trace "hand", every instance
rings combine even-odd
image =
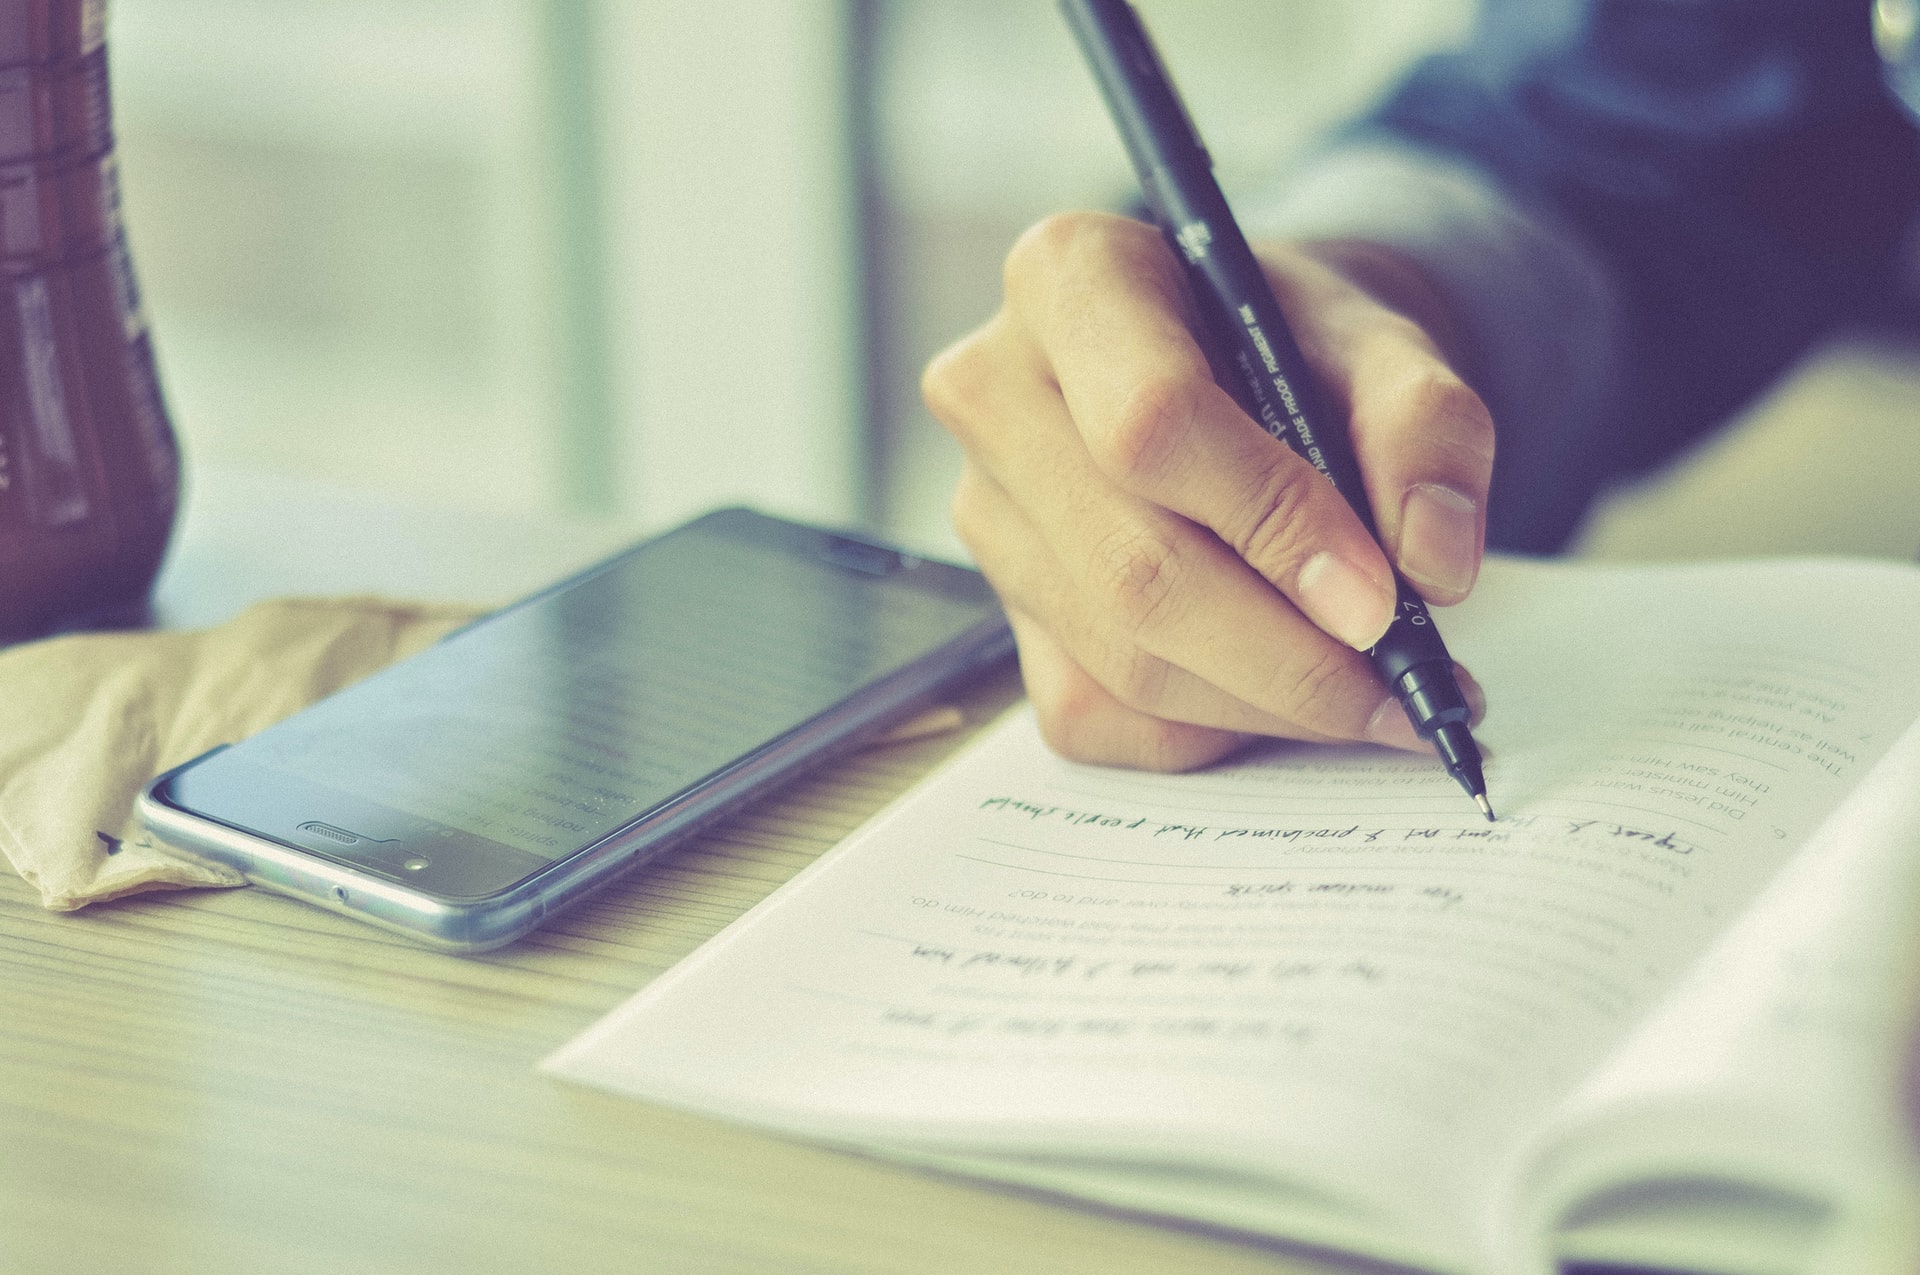
[[[933,360],[922,383],[929,409],[959,440],[967,458],[953,502],[954,525],[1005,605],[1019,646],[1023,675],[1049,745],[1072,759],[1165,770],[1203,766],[1255,736],[1377,742],[1426,751],[1362,654],[1388,626],[1395,596],[1387,558],[1331,484],[1248,417],[1216,383],[1193,336],[1190,302],[1179,266],[1155,229],[1122,217],[1076,212],[1047,219],[1023,235],[1006,260],[1004,306],[986,325]],[[1383,540],[1400,569],[1431,604],[1456,603],[1471,589],[1482,553],[1494,434],[1489,415],[1430,333],[1445,333],[1444,310],[1409,261],[1366,244],[1255,247],[1303,351],[1349,428]],[[1479,688],[1463,676],[1463,691],[1478,706]]]

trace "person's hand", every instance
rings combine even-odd
[[[1388,559],[1330,483],[1242,412],[1218,385],[1190,331],[1194,320],[1179,266],[1154,228],[1122,217],[1070,212],[1028,230],[1007,257],[1002,310],[929,364],[921,387],[930,410],[962,444],[966,462],[953,502],[954,527],[1003,601],[1018,642],[1023,675],[1049,745],[1071,759],[1165,770],[1205,765],[1255,735],[1317,740],[1364,740],[1426,750],[1363,656],[1390,623],[1395,597]],[[1471,588],[1481,559],[1494,439],[1489,413],[1443,355],[1444,310],[1409,261],[1363,244],[1255,246],[1284,311],[1335,412],[1345,412],[1382,539],[1395,564],[1431,604],[1457,603]],[[1478,708],[1479,688],[1463,675],[1463,691]]]

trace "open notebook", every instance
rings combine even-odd
[[[1077,766],[1051,756],[1023,708],[728,930],[545,1063],[550,1072],[638,1097],[966,1173],[1448,1272],[1539,1271],[1572,1257],[1739,1273],[1910,1269],[1915,1197],[1899,1079],[1920,973],[1920,570],[1889,565],[1805,561],[1658,568],[1492,562],[1473,601],[1442,616],[1451,646],[1490,692],[1488,785],[1501,821],[1488,826],[1435,762],[1380,750],[1273,745],[1211,770],[1173,778]]]

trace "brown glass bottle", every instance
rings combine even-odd
[[[130,622],[142,615],[174,521],[179,481],[178,450],[166,412],[121,218],[103,31],[103,0],[0,0],[0,642],[82,625]]]

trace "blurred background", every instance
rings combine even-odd
[[[946,491],[956,461],[917,399],[918,367],[993,310],[1002,255],[1023,226],[1056,207],[1118,205],[1132,188],[1124,156],[1051,0],[113,0],[109,42],[126,207],[171,405],[191,461],[295,474],[429,504],[662,525],[725,499],[883,529],[924,546],[946,544]],[[1145,6],[1229,175],[1264,173],[1329,121],[1359,106],[1407,59],[1463,30],[1470,0],[1186,0]]]
[[[1133,187],[1123,154],[1051,0],[113,0],[109,41],[126,208],[167,388],[190,464],[424,507],[653,529],[725,500],[881,530],[924,549],[956,552],[945,518],[956,455],[917,400],[918,369],[933,352],[992,313],[1003,252],[1023,227],[1054,208],[1120,206]],[[1144,10],[1232,189],[1280,168],[1324,126],[1364,106],[1411,59],[1465,34],[1473,0],[1145,0]],[[1711,508],[1714,491],[1750,508],[1753,481],[1778,469],[1778,448],[1830,451],[1803,428],[1778,431],[1773,451],[1709,460],[1733,476],[1623,494],[1590,543],[1597,552],[1640,555],[1778,548],[1779,507],[1745,523],[1710,511],[1675,538],[1671,510]],[[1874,346],[1821,364],[1810,409],[1837,430],[1881,407],[1916,401],[1908,351]],[[1902,482],[1895,512],[1865,538],[1812,546],[1912,553],[1916,533]],[[1920,473],[1917,441],[1878,471]],[[1793,485],[1818,520],[1832,498]],[[1856,478],[1843,478],[1846,506],[1868,503]]]

